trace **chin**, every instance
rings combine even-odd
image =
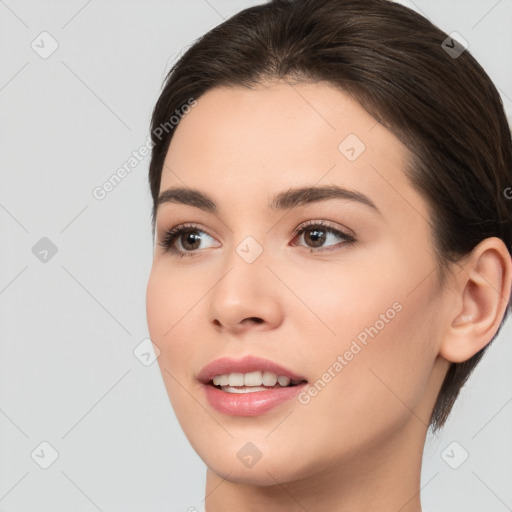
[[[217,453],[214,455],[202,458],[209,470],[213,472],[220,477],[234,483],[264,487],[271,486],[296,480],[301,478],[300,470],[294,465],[290,463],[290,459],[285,457],[281,460],[273,458],[268,458],[264,461],[263,457],[251,467],[246,467],[237,459],[233,463],[233,457],[219,457]]]
[[[259,460],[255,447],[250,446],[250,435],[238,436],[220,441],[207,435],[199,437],[197,430],[194,437],[189,439],[193,448],[203,461],[210,471],[222,478],[234,483],[265,487],[303,480],[329,465],[324,456],[312,447],[310,452],[302,450],[300,441],[285,445],[277,436],[273,443],[271,437],[278,432],[272,434],[269,439],[264,440],[264,436],[255,436],[254,444],[258,447],[260,454]],[[245,462],[246,454],[254,454],[256,458]]]

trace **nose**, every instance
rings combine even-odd
[[[230,332],[234,334],[238,334],[251,330],[266,330],[278,327],[283,320],[283,304],[281,294],[283,292],[274,274],[267,266],[267,260],[264,253],[252,263],[246,263],[234,250],[232,256],[225,262],[226,266],[222,277],[218,280],[209,296],[209,314],[211,323],[220,332]]]

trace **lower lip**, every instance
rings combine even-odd
[[[282,403],[295,397],[308,383],[303,383],[298,385],[290,387],[276,388],[262,391],[243,393],[231,393],[223,391],[209,384],[203,384],[207,399],[211,406],[221,413],[239,416],[253,416],[262,414]]]

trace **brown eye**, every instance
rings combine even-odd
[[[314,247],[320,247],[324,243],[327,238],[325,230],[316,228],[309,228],[304,231],[304,240],[309,244]]]
[[[296,238],[303,239],[307,248],[315,249],[322,248],[326,242],[333,241],[335,242],[332,244],[328,244],[326,249],[321,249],[311,252],[320,252],[323,250],[331,250],[331,246],[333,247],[350,244],[356,241],[355,237],[338,229],[332,227],[321,222],[312,222],[307,225],[301,226],[295,230]],[[336,243],[336,238],[341,239],[342,243]]]
[[[205,242],[209,239],[213,240],[215,239],[194,225],[179,225],[167,231],[159,245],[163,247],[164,251],[173,254],[180,255],[180,257],[187,256],[192,256],[199,252],[198,249],[202,249],[206,247],[200,247],[202,242]],[[178,241],[178,247],[175,246]]]
[[[197,230],[192,230],[188,231],[183,231],[179,239],[182,246],[185,250],[193,250],[198,248],[200,244],[201,240],[201,236],[199,235]]]

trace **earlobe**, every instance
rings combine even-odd
[[[475,247],[468,258],[464,259],[464,264],[460,265],[454,292],[458,294],[453,311],[445,317],[448,321],[440,349],[440,355],[449,361],[456,363],[466,361],[483,348],[492,340],[498,329],[505,313],[510,296],[512,275],[512,262],[510,254],[502,240],[496,237],[492,237],[484,240]]]

